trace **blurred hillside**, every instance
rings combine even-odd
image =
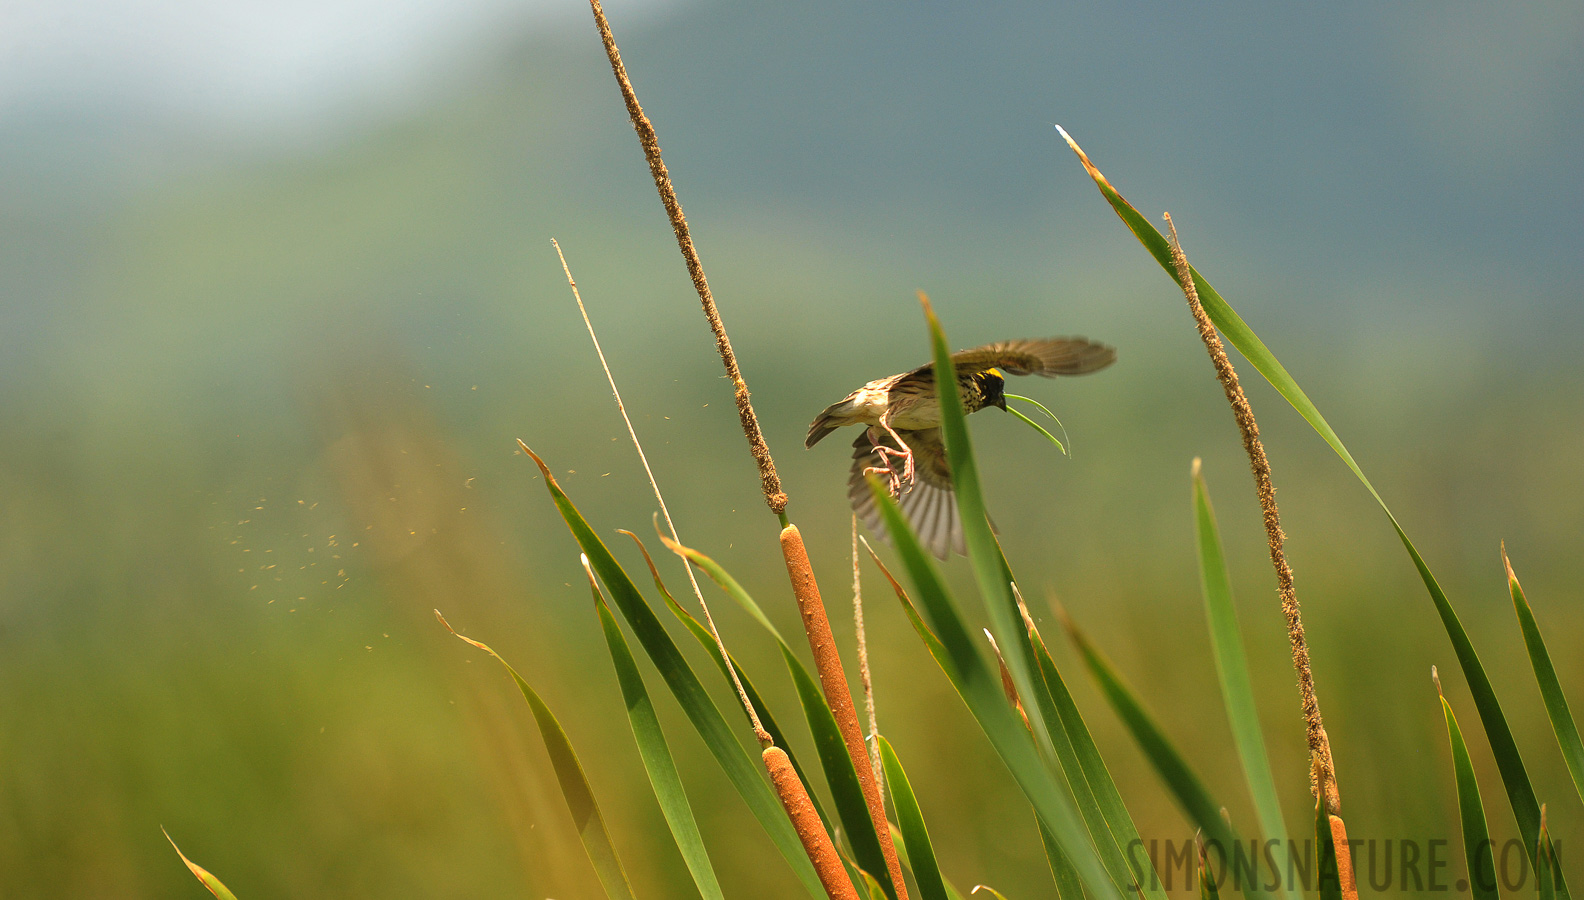
[[[514,437],[535,447],[596,527],[648,533],[653,504],[548,240],[561,241],[684,539],[721,560],[787,628],[796,619],[718,361],[591,27],[572,14],[520,21],[448,52],[447,67],[400,104],[343,99],[296,124],[255,128],[124,97],[53,96],[0,115],[0,873],[0,896],[182,896],[196,889],[164,844],[159,825],[242,896],[593,896],[596,890],[530,722],[499,672],[432,622],[431,607],[514,661],[554,705],[579,748],[643,896],[689,895],[635,757],[572,544]],[[1310,392],[1418,543],[1477,638],[1563,843],[1584,827],[1523,659],[1496,552],[1505,539],[1573,695],[1584,685],[1584,616],[1573,576],[1584,519],[1584,400],[1572,212],[1582,201],[1580,12],[1545,6],[1497,14],[1469,4],[1314,9],[892,5],[699,5],[636,8],[616,33],[661,143],[844,641],[847,453],[800,445],[812,414],[864,381],[922,363],[927,352],[914,291],[927,290],[959,346],[1019,335],[1082,333],[1118,346],[1118,366],[1089,379],[1018,385],[1060,413],[1074,440],[1071,460],[997,412],[975,417],[992,504],[1020,579],[1039,602],[1055,596],[1095,633],[1234,813],[1247,818],[1202,625],[1189,525],[1188,465],[1201,455],[1225,534],[1277,775],[1292,824],[1308,814],[1301,727],[1258,516],[1236,434],[1179,295],[1106,207],[1050,125],[1060,121],[1141,211],[1172,210],[1190,255]],[[1370,498],[1299,418],[1245,366],[1243,372],[1270,451],[1352,830],[1368,835],[1455,837],[1450,770],[1427,670],[1453,658],[1421,586]],[[950,877],[1032,897],[1046,890],[1044,862],[1014,789],[872,575],[866,583],[881,724],[908,763]],[[695,792],[727,893],[796,890],[668,699],[660,704]],[[1145,835],[1184,838],[1188,828],[1074,667],[1069,674]],[[796,702],[752,623],[722,602],[717,614],[775,703]],[[1500,796],[1484,739],[1470,739],[1489,797]]]

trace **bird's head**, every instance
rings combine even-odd
[[[994,406],[1005,411],[1007,407],[1004,393],[1005,379],[997,369],[990,369],[975,376],[982,391],[985,406]]]

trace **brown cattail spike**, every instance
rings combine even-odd
[[[806,790],[785,752],[780,748],[772,746],[763,750],[762,757],[775,789],[804,846],[806,852],[831,900],[858,900],[858,895],[844,868],[833,844],[810,800]]]
[[[830,627],[826,611],[798,528],[790,524],[781,533],[781,546],[825,698],[833,713],[856,771],[898,900],[907,900],[906,889],[875,776],[861,731],[842,663]]]

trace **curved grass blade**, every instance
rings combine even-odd
[[[1268,348],[1234,310],[1196,270],[1191,270],[1201,305],[1219,330],[1332,448],[1380,506],[1419,573],[1452,644],[1478,712],[1527,850],[1532,854],[1538,849],[1539,805],[1514,738],[1489,679],[1466,632],[1439,583],[1396,518],[1324,417]],[[1116,191],[1067,133],[1057,127],[1115,212],[1174,281],[1178,280],[1166,238]],[[1558,881],[1557,892],[1566,895],[1566,884]]]
[[[704,900],[723,900],[723,896],[706,848],[650,698],[634,658],[619,627],[601,596],[590,571],[589,578],[602,628],[617,674],[628,716],[643,763],[669,828],[695,884]]]
[[[1217,524],[1197,458],[1193,467],[1193,501],[1201,583],[1217,670],[1235,743],[1264,838],[1288,845],[1288,837],[1267,755],[1256,707],[1242,638],[1231,596],[1230,583]],[[1278,884],[1276,895],[1285,897],[1285,888]]]
[[[678,603],[664,584],[653,561],[642,542],[631,531],[617,530],[632,539],[637,545],[651,573],[656,587],[667,607],[707,652],[730,686],[731,680],[727,665],[706,626]],[[728,650],[733,668],[763,726],[775,745],[783,749],[802,783],[807,786],[812,784],[771,711],[744,668]],[[825,810],[817,794],[809,789],[808,794],[817,814],[836,843],[831,818]]]
[[[826,894],[796,832],[758,764],[753,761],[637,587],[561,489],[542,460],[523,444],[523,448],[539,467],[555,505],[602,582],[677,701],[742,798],[811,897],[824,898]]]
[[[1447,728],[1453,759],[1461,825],[1471,895],[1478,900],[1497,900],[1496,872],[1492,846],[1482,804],[1477,780],[1469,753],[1451,706],[1441,694],[1439,680],[1433,667],[1432,676],[1435,681]]]
[[[1041,403],[1035,399],[1021,395],[1007,393],[1003,395],[1008,399],[1021,401],[1028,403],[1037,408],[1057,424],[1059,428],[1063,431],[1063,439],[1069,438],[1064,425],[1061,421],[1054,413]],[[1070,445],[1070,439],[1066,442]]]
[[[1007,407],[1007,412],[1018,418],[1047,438],[1063,455],[1067,455],[1067,450],[1061,441],[1027,415],[1011,407]]]
[[[704,571],[712,581],[741,606],[776,639],[802,705],[839,818],[846,832],[858,866],[866,872],[888,872],[885,860],[860,784],[859,777],[833,714],[818,683],[753,599],[729,573],[709,556],[670,540],[662,534],[661,539],[667,547]],[[889,895],[894,889],[887,878],[881,883]]]
[[[982,890],[1000,900],[1008,900],[1002,893],[987,885],[979,884],[972,889],[971,894],[977,894]]]
[[[1502,559],[1507,575],[1510,592],[1536,679],[1561,752],[1578,793],[1584,800],[1584,745],[1534,616],[1519,582],[1509,562],[1503,544]]]
[[[602,886],[610,900],[633,900],[632,889],[618,857],[592,791],[571,742],[551,710],[517,671],[489,646],[457,633],[436,609],[435,616],[454,636],[497,659],[511,676],[531,708],[579,835]]]
[[[910,862],[922,900],[949,900],[924,820],[909,781],[897,755],[887,739],[877,734],[876,738],[880,751],[887,784],[900,828],[911,851]]]
[[[1211,839],[1228,850],[1237,846],[1238,838],[1220,814],[1221,805],[1213,799],[1202,782],[1112,666],[1076,625],[1063,614],[1063,623],[1103,693],[1191,821]],[[1244,885],[1245,894],[1254,896],[1258,888],[1257,884]]]
[[[1072,805],[1053,774],[1040,757],[1032,737],[1003,694],[999,678],[978,653],[952,597],[933,560],[922,546],[886,488],[872,476],[868,482],[896,547],[918,591],[939,642],[938,662],[1035,810],[1072,861],[1093,900],[1116,900],[1122,896],[1112,883]],[[980,521],[988,538],[988,526],[981,513]],[[954,467],[960,464],[963,457],[953,455]],[[997,572],[1002,571],[999,562],[992,561]]]
[[[220,880],[205,869],[192,861],[183,853],[163,827],[162,832],[192,874],[219,900],[236,900],[235,896]]]

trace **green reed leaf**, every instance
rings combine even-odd
[[[704,900],[723,900],[721,889],[676,767],[639,669],[622,632],[593,582],[591,573],[591,587],[602,628],[617,674],[631,727],[646,771],[665,819],[686,865]]]
[[[930,555],[924,549],[886,488],[872,476],[868,482],[895,546],[917,590],[932,627],[926,630],[938,639],[930,649],[1020,788],[1073,862],[1091,898],[1113,900],[1122,896],[1112,883],[1070,801],[1053,774],[1040,757],[1030,733],[1013,710],[1001,687],[1001,680],[978,653],[950,591]],[[954,455],[954,467],[963,457]]]
[[[1444,696],[1439,696],[1451,746],[1470,893],[1478,900],[1497,900],[1496,871],[1491,842],[1481,800],[1478,784],[1466,744],[1451,707]],[[1437,679],[1438,695],[1440,687]]]
[[[531,708],[577,831],[603,888],[610,900],[632,900],[633,894],[630,883],[617,855],[596,800],[570,740],[554,714],[537,693],[517,671],[489,646],[457,633],[436,609],[436,618],[458,638],[493,657],[505,667]]]
[[[1234,739],[1263,837],[1287,845],[1288,837],[1262,734],[1241,633],[1231,595],[1231,588],[1219,532],[1199,463],[1196,459],[1193,470],[1193,502],[1200,575],[1215,662]],[[1285,897],[1285,888],[1278,884],[1276,895]]]
[[[949,900],[944,880],[940,872],[922,813],[909,781],[897,755],[887,739],[877,735],[876,740],[879,747],[888,787],[899,825],[910,851],[909,859],[922,900]]]
[[[1577,792],[1584,800],[1584,745],[1531,608],[1527,601],[1523,590],[1508,560],[1504,545],[1501,556],[1507,573],[1510,593],[1521,628],[1534,673],[1557,741]]]
[[[798,836],[757,761],[751,758],[642,594],[557,483],[542,460],[524,445],[521,445],[539,467],[555,505],[624,618],[688,718],[737,791],[806,890],[818,900],[827,896]]]

